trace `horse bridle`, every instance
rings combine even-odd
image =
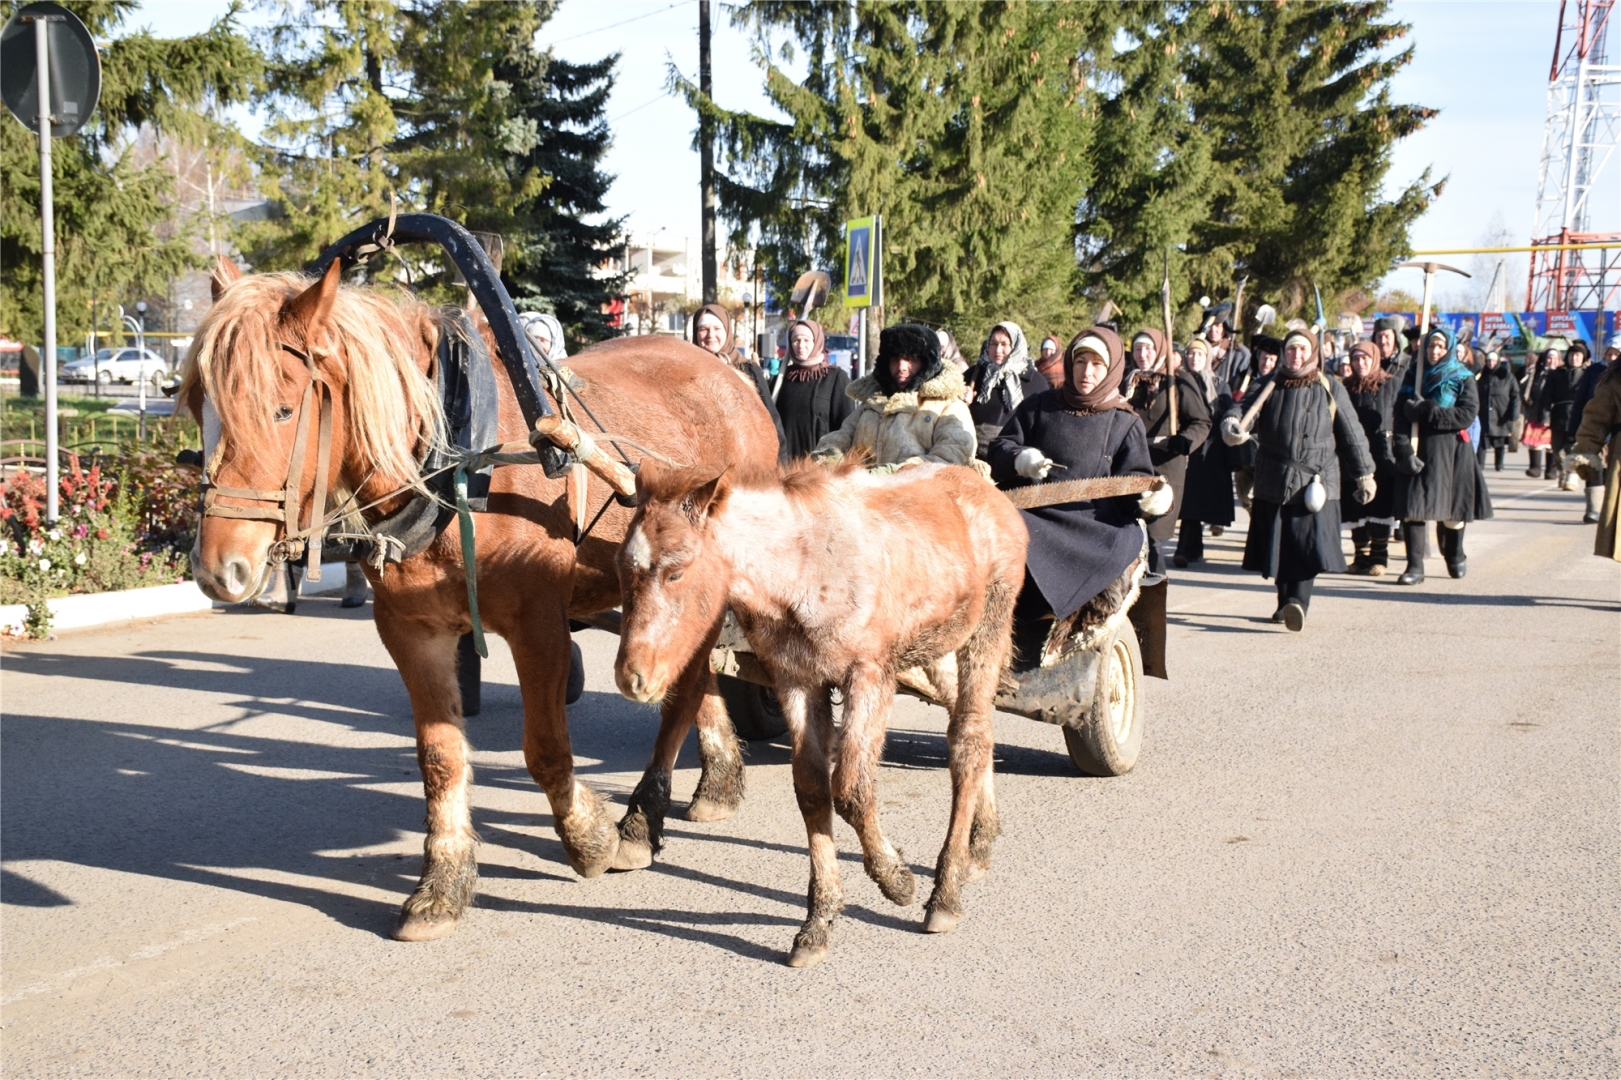
[[[224,447],[223,439],[208,462],[203,481],[202,516],[278,522],[280,535],[269,547],[270,560],[279,563],[305,556],[307,562],[306,579],[320,581],[320,555],[326,529],[327,478],[330,465],[333,403],[330,384],[321,376],[312,355],[283,341],[279,347],[303,361],[311,374],[295,418],[297,430],[284,485],[280,490],[236,487],[214,483],[212,479],[221,463]],[[309,511],[309,524],[301,529],[300,489],[307,451],[309,428],[307,418],[317,420],[316,476]],[[258,506],[220,505],[217,500],[223,497],[270,505]],[[319,396],[318,420],[313,414]]]

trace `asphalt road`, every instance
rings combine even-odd
[[[423,811],[404,692],[364,612],[308,600],[294,618],[249,611],[180,618],[5,649],[1,773],[0,1069],[6,1076],[825,1075],[1619,1075],[1621,566],[1594,558],[1577,497],[1507,472],[1491,478],[1499,516],[1469,530],[1470,576],[1405,590],[1388,579],[1323,579],[1304,634],[1270,624],[1271,589],[1237,568],[1243,525],[1214,542],[1209,566],[1178,573],[1171,593],[1170,682],[1148,683],[1149,730],[1140,767],[1123,779],[1075,776],[1056,730],[1013,716],[998,717],[998,788],[1004,829],[990,877],[968,889],[963,925],[947,937],[919,934],[920,908],[895,909],[863,875],[853,833],[838,825],[849,906],[821,968],[791,971],[781,963],[803,913],[808,864],[782,745],[750,747],[747,803],[730,822],[672,825],[666,854],[651,870],[579,881],[564,862],[543,797],[521,766],[519,693],[504,651],[486,665],[485,714],[473,720],[482,897],[451,938],[407,946],[386,937],[419,869]],[[947,822],[942,711],[899,699],[879,789],[888,833],[926,879]],[[590,688],[570,717],[582,772],[622,803],[650,749],[657,716],[612,692],[610,636],[583,632]],[[697,779],[689,746],[675,789],[682,800]]]

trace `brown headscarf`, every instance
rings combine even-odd
[[[1363,393],[1375,390],[1390,377],[1390,373],[1384,370],[1377,346],[1371,341],[1358,341],[1349,348],[1348,358],[1353,361],[1359,355],[1369,358],[1371,362],[1370,374],[1366,378],[1356,375],[1354,367],[1350,368],[1344,384],[1348,390],[1354,393]]]
[[[1096,325],[1077,334],[1063,353],[1065,380],[1059,389],[1068,410],[1084,415],[1099,413],[1112,409],[1132,411],[1131,403],[1119,393],[1119,389],[1125,370],[1124,350],[1118,334],[1108,326]],[[1108,368],[1105,377],[1090,391],[1084,393],[1079,390],[1080,378],[1074,370],[1080,351],[1094,352],[1107,358]]]
[[[788,353],[783,369],[784,377],[791,381],[817,381],[829,372],[829,364],[825,349],[825,332],[817,322],[806,319],[796,319],[787,328]],[[812,348],[809,360],[802,365],[794,359],[792,348],[792,331],[799,326],[805,326],[812,334]]]
[[[698,322],[706,313],[718,319],[726,335],[721,349],[716,355],[722,360],[730,364],[742,363],[742,358],[738,355],[732,333],[732,321],[730,313],[724,306],[716,303],[704,305],[695,313],[692,324],[692,343],[696,344],[696,337]]]
[[[1320,346],[1315,333],[1309,329],[1292,329],[1285,335],[1276,370],[1285,387],[1296,387],[1306,385],[1316,380],[1320,370],[1321,358]],[[1297,372],[1290,372],[1284,358],[1289,342],[1297,337],[1309,344],[1310,352],[1306,365]]]
[[[1065,381],[1064,344],[1054,335],[1048,335],[1042,342],[1043,347],[1049,341],[1054,343],[1056,350],[1051,360],[1044,360],[1038,355],[1034,361],[1037,371],[1046,378],[1052,387],[1061,387]]]

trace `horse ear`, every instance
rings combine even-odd
[[[303,324],[305,333],[305,347],[313,357],[319,349],[338,293],[342,270],[341,260],[334,259],[321,279],[289,302],[286,311],[291,318]]]
[[[698,483],[682,501],[682,508],[695,526],[700,526],[707,517],[722,506],[729,491],[729,486],[726,481],[726,468],[694,469]]]
[[[220,254],[216,260],[216,265],[211,274],[210,282],[212,299],[217,301],[229,285],[240,279],[244,275],[234,261]]]

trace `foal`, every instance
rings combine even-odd
[[[805,462],[775,478],[734,483],[716,466],[665,468],[644,460],[638,479],[639,505],[617,559],[625,611],[615,677],[623,694],[641,702],[661,701],[695,651],[713,641],[728,604],[774,682],[793,740],[793,783],[808,833],[811,867],[808,913],[787,962],[809,967],[826,957],[830,926],[844,905],[831,829],[833,808],[853,826],[861,840],[865,869],[889,900],[904,906],[914,899],[914,877],[877,825],[876,773],[899,671],[924,666],[938,685],[936,661],[955,653],[957,685],[947,688],[951,717],[947,732],[953,799],[949,830],[939,857],[924,930],[949,932],[961,917],[960,884],[988,868],[991,842],[998,831],[991,767],[993,699],[1009,653],[1012,607],[1023,579],[1027,534],[1019,514],[1004,496],[970,469],[928,464],[879,479],[852,465],[832,470]],[[843,723],[835,730],[829,696],[834,685],[844,693]]]

